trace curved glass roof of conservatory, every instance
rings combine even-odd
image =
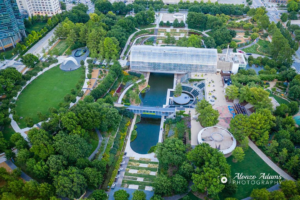
[[[188,72],[215,72],[217,64],[217,49],[210,49],[187,47],[170,47],[148,46],[144,46],[140,45],[138,46],[132,46],[130,58],[130,65],[132,70],[147,71],[151,71]]]

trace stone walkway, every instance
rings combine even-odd
[[[249,145],[256,153],[261,159],[263,159],[266,164],[267,164],[275,171],[286,180],[291,180],[295,181],[295,179],[294,179],[288,174],[279,167],[263,153],[250,139],[249,141]]]

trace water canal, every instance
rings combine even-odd
[[[161,117],[162,116],[141,115],[141,121],[135,125],[137,125],[137,137],[134,141],[130,143],[132,150],[138,153],[143,154],[147,154],[151,147],[156,145],[158,141],[160,125]],[[140,94],[141,101],[142,101],[141,105],[146,106],[157,106],[162,107],[166,103],[167,89],[173,88],[174,74],[151,73],[149,80],[150,90],[144,94]]]

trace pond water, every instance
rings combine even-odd
[[[160,126],[161,116],[141,115],[141,122],[137,123],[137,137],[134,141],[130,143],[132,150],[138,153],[143,154],[147,154],[151,147],[156,145],[158,141],[159,133]],[[174,74],[169,74],[151,73],[149,81],[150,89],[147,93],[141,94],[140,97],[142,102],[141,105],[146,106],[157,106],[162,107],[166,102],[167,90],[173,88]]]

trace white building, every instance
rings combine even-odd
[[[50,16],[55,15],[62,12],[61,11],[59,1],[60,0],[16,0],[21,14],[24,15],[30,16],[37,15],[46,15]]]
[[[218,54],[218,60],[217,71],[230,71],[235,74],[237,73],[240,68],[242,68],[246,69],[247,62],[246,61],[243,54],[241,53],[236,53],[230,52],[232,53],[222,54]]]

